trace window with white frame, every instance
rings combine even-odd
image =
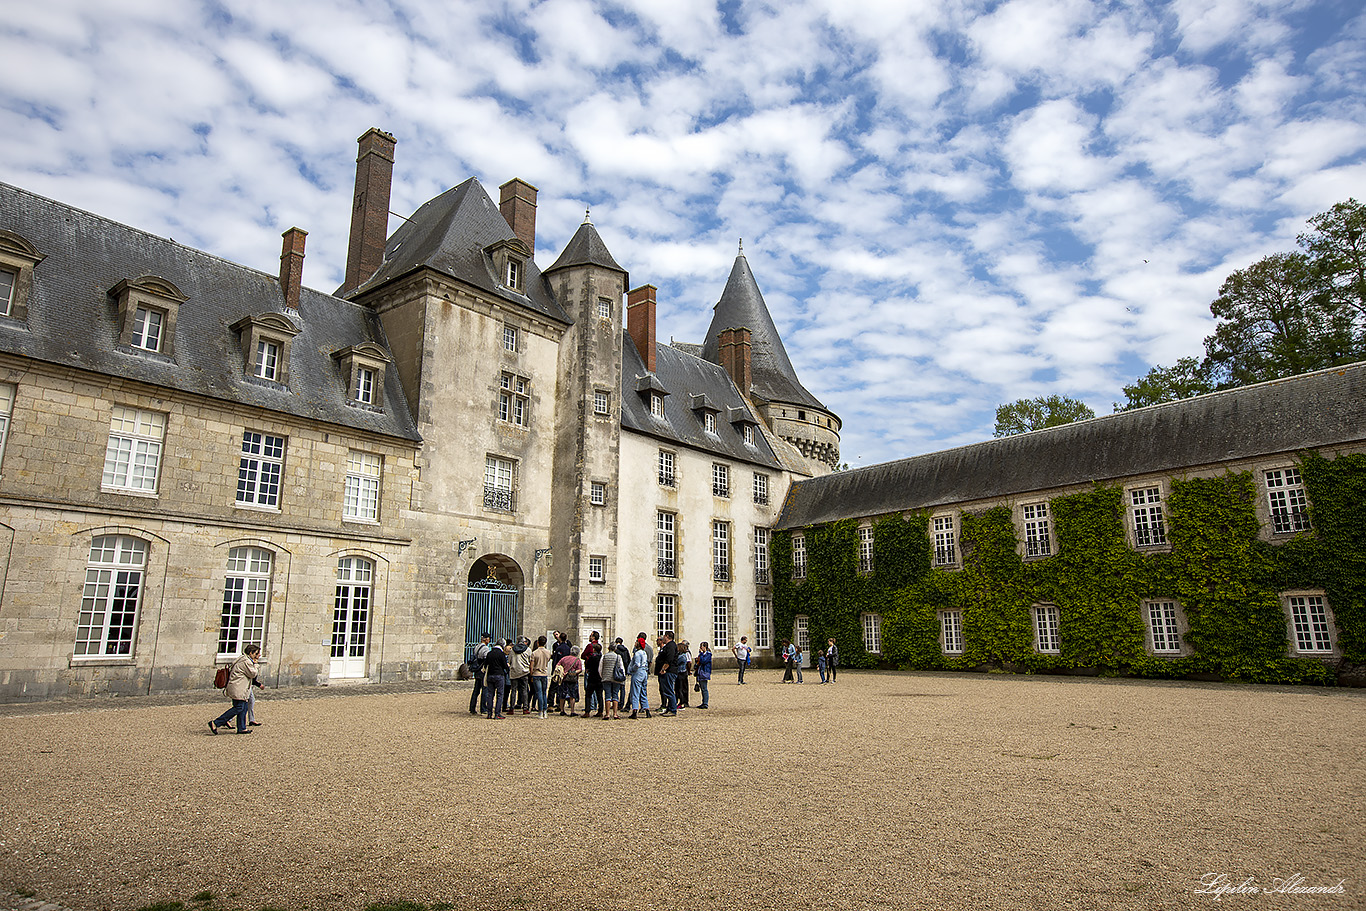
[[[283,460],[286,444],[285,437],[248,430],[243,433],[236,498],[237,504],[274,508],[279,508]]]
[[[1140,548],[1162,546],[1167,543],[1164,514],[1160,486],[1130,489],[1130,510],[1135,546]]]
[[[526,427],[529,423],[529,382],[526,378],[503,371],[500,376],[499,405],[499,420],[520,427]]]
[[[654,418],[664,419],[664,400],[663,396],[657,393],[650,393],[650,413]]]
[[[594,391],[594,414],[600,416],[606,416],[610,415],[610,394],[603,391]]]
[[[1025,557],[1043,557],[1051,554],[1051,541],[1049,511],[1047,503],[1024,504],[1022,511],[1025,533]]]
[[[725,582],[730,580],[730,564],[729,523],[722,521],[713,521],[713,551],[714,581]]]
[[[590,504],[596,506],[601,506],[605,504],[606,498],[606,486],[605,482],[595,481],[590,482]]]
[[[672,488],[676,485],[675,465],[676,461],[675,453],[667,450],[658,450],[658,481],[660,486]]]
[[[597,303],[597,317],[601,320],[610,322],[613,316],[613,309],[612,302],[609,298],[599,297]]]
[[[794,617],[794,641],[797,648],[801,653],[804,660],[809,656],[810,645],[809,626],[809,617],[802,615]]]
[[[20,321],[27,320],[29,298],[33,284],[34,269],[45,257],[28,240],[11,231],[0,229],[0,316]]]
[[[771,648],[772,639],[772,610],[771,601],[767,599],[756,599],[755,606],[755,623],[754,648],[759,649]]]
[[[1311,526],[1306,493],[1302,477],[1297,467],[1265,471],[1264,475],[1272,521],[1273,533],[1284,534],[1309,530]]]
[[[871,526],[860,526],[858,530],[858,547],[859,569],[860,573],[871,573],[873,569],[873,553],[874,533]]]
[[[254,367],[256,376],[267,380],[278,381],[280,375],[279,366],[281,346],[277,342],[266,339],[258,339]]]
[[[509,325],[504,325],[502,333],[502,343],[503,349],[509,352],[515,352],[518,350],[519,332],[517,328]]]
[[[866,651],[876,654],[881,654],[881,615],[873,613],[866,613],[862,615],[864,646]]]
[[[716,649],[722,649],[729,648],[731,602],[729,598],[714,598],[713,603],[711,648]]]
[[[769,540],[770,530],[766,527],[755,527],[754,540],[755,580],[756,584],[766,585],[770,583],[769,570]]]
[[[152,494],[156,492],[167,416],[160,413],[114,405],[102,477],[102,489]]]
[[[139,539],[122,535],[104,535],[93,538],[88,560],[73,655],[76,659],[132,655],[147,558],[147,543]]]
[[[670,512],[658,511],[657,516],[657,573],[660,577],[671,578],[676,577],[676,566],[675,562],[676,548],[676,515]]]
[[[12,384],[0,383],[0,462],[2,462],[10,424],[16,393],[16,387]]]
[[[932,522],[934,541],[934,562],[936,566],[952,566],[957,564],[956,527],[955,517],[951,515],[933,516]]]
[[[1036,652],[1048,654],[1060,654],[1060,641],[1059,612],[1056,605],[1046,604],[1032,606],[1035,635],[1035,648]]]
[[[247,375],[282,385],[289,385],[289,359],[293,340],[299,333],[299,328],[286,316],[275,312],[243,318],[232,325],[232,329],[240,334]],[[170,341],[174,324],[174,317],[163,340],[163,347]]]
[[[755,445],[755,433],[754,426],[750,424],[744,424],[742,427],[743,440],[746,445],[752,447]]]
[[[723,464],[713,463],[713,495],[716,497],[728,498],[730,496],[729,485],[729,467]]]
[[[672,594],[658,594],[656,602],[656,636],[662,636],[665,632],[674,631],[677,627],[677,596]]]
[[[1164,600],[1145,601],[1144,608],[1147,630],[1153,653],[1160,655],[1179,655],[1182,650],[1180,634],[1179,609],[1176,601]]]
[[[376,383],[376,371],[370,367],[358,366],[356,370],[355,385],[353,392],[353,399],[357,402],[368,405],[374,404]]]
[[[343,514],[345,519],[356,521],[377,522],[382,468],[382,460],[379,455],[350,449],[347,458],[347,473],[345,481],[344,504]]]
[[[769,475],[761,473],[755,473],[753,477],[753,502],[757,505],[767,506],[769,503]]]
[[[217,654],[220,658],[240,654],[249,644],[264,648],[266,622],[273,567],[273,555],[268,549],[252,546],[233,547],[229,552],[217,647]]]
[[[483,503],[486,508],[506,512],[514,512],[516,507],[515,489],[516,475],[516,463],[512,460],[502,458],[497,456],[489,455],[486,459],[486,465]]]
[[[334,659],[365,657],[368,640],[368,623],[370,607],[372,603],[372,586],[374,575],[374,563],[360,557],[342,557],[338,562],[334,600],[334,620],[331,640],[330,657]]]
[[[1334,651],[1333,638],[1333,622],[1326,600],[1322,594],[1287,595],[1284,602],[1287,610],[1293,635],[1292,646],[1295,654],[1330,654]]]
[[[714,435],[717,433],[716,414],[710,411],[703,411],[703,426],[704,432]]]
[[[4,266],[0,266],[0,316],[9,316],[14,302],[18,285],[18,271]]]
[[[807,559],[804,535],[794,535],[791,540],[793,572],[793,579],[802,579],[806,577]]]
[[[605,556],[597,555],[590,555],[588,561],[588,579],[590,583],[601,583],[605,582]]]
[[[506,264],[505,279],[505,284],[508,288],[518,291],[522,290],[523,282],[524,264],[520,261],[515,259],[509,258]]]
[[[187,299],[174,284],[157,276],[146,275],[134,280],[122,279],[108,293],[116,300],[118,333],[117,343],[120,347],[156,353],[170,357],[174,355],[174,336],[179,308]]]
[[[956,655],[964,653],[964,644],[962,626],[962,612],[958,610],[945,610],[939,612],[939,616],[941,631],[941,647],[944,654],[949,655]]]
[[[131,343],[133,347],[153,352],[161,352],[165,315],[162,311],[139,305],[135,311]]]
[[[364,343],[359,345],[349,346],[332,352],[332,358],[337,361],[350,404],[380,411],[380,404],[384,397],[383,384],[388,355],[382,348],[372,343]]]

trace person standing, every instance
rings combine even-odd
[[[532,687],[532,696],[538,708],[539,718],[547,718],[548,692],[547,687],[552,655],[547,646],[547,640],[545,636],[539,636],[536,647],[532,652],[529,676]]]
[[[570,716],[575,715],[575,707],[580,695],[579,679],[585,667],[579,655],[579,650],[577,646],[571,646],[569,655],[561,659],[558,666],[563,669],[563,678],[560,688],[561,707],[559,714]],[[568,708],[568,713],[564,709],[566,704]]]
[[[742,636],[738,644],[732,649],[737,659],[738,675],[738,684],[745,684],[744,676],[750,660],[751,648],[747,641],[747,637]]]
[[[699,709],[707,709],[709,705],[709,681],[711,677],[713,654],[707,642],[702,642],[699,646],[698,653],[693,663],[694,671],[701,697]]]
[[[828,640],[828,645],[826,651],[826,666],[829,677],[829,682],[833,683],[836,678],[836,672],[839,662],[839,656],[837,647],[833,638]]]
[[[529,707],[531,647],[529,638],[523,636],[518,638],[509,657],[510,669],[510,682],[509,701],[513,702],[512,713],[521,710],[524,715],[529,713]]]
[[[603,651],[598,632],[593,631],[588,642],[580,656],[584,666],[584,696],[585,710],[582,717],[588,718],[595,709],[597,717],[602,717],[604,713],[603,696],[604,679],[600,671],[600,661]]]
[[[216,719],[208,722],[210,733],[217,735],[219,727],[227,727],[235,720],[238,734],[251,733],[247,727],[246,720],[247,705],[251,686],[258,680],[259,668],[257,661],[260,655],[260,647],[253,644],[246,647],[243,654],[231,665],[228,682],[225,689],[226,694],[232,701],[232,706]]]
[[[827,673],[826,669],[827,665],[827,660],[824,652],[818,652],[817,661],[820,679],[820,683],[823,684],[827,682]]]
[[[796,677],[796,683],[800,684],[803,683],[802,671],[804,660],[804,655],[800,647],[795,647],[794,663],[793,661]]]
[[[675,684],[676,707],[680,709],[690,707],[689,690],[689,677],[692,666],[692,658],[690,644],[686,639],[680,642],[674,666],[676,675]]]
[[[488,708],[485,715],[490,719],[501,720],[505,718],[506,701],[509,681],[509,663],[505,640],[500,638],[494,646],[489,649],[485,657],[485,688],[488,692]]]
[[[631,709],[630,719],[637,719],[639,711],[643,710],[647,719],[651,717],[648,699],[648,683],[653,657],[645,632],[641,632],[637,637],[628,669],[631,680],[631,693],[629,705]]]
[[[674,632],[670,630],[665,632],[662,645],[655,659],[655,671],[660,680],[660,689],[662,705],[661,717],[677,716],[676,689],[676,665],[678,649],[674,639]]]
[[[782,649],[781,654],[784,664],[785,671],[782,680],[783,684],[793,682],[793,661],[795,653],[795,649],[788,640],[784,639],[782,642]]]
[[[481,637],[481,644],[476,647],[469,663],[469,669],[473,674],[474,686],[469,705],[469,714],[477,714],[483,707],[480,702],[488,698],[483,696],[484,678],[484,661],[490,649],[491,633],[483,633]]]
[[[599,672],[602,690],[602,708],[598,714],[605,720],[617,719],[625,675],[625,666],[620,655],[614,648],[603,650],[599,660]],[[618,670],[621,670],[622,682],[616,679]]]

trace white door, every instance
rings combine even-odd
[[[330,678],[361,678],[366,676],[366,660],[373,566],[369,561],[359,558],[342,558],[338,565],[331,650]]]
[[[589,635],[595,631],[600,633],[600,642],[609,646],[614,640],[614,636],[611,618],[603,617],[583,617],[580,622],[581,646],[587,643]]]

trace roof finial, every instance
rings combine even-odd
[[[585,212],[584,224],[591,225],[590,210],[587,206]]]
[[[743,238],[739,238],[739,244],[738,255],[743,256]]]

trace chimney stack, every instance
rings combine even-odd
[[[345,280],[338,293],[343,295],[357,288],[372,276],[382,263],[386,241],[396,138],[376,128],[372,128],[359,137],[354,202]]]
[[[282,233],[283,241],[280,265],[279,279],[286,307],[291,310],[298,311],[301,288],[301,281],[307,232],[297,227],[293,227]]]
[[[741,393],[746,396],[750,394],[752,379],[752,357],[751,330],[744,327],[724,329],[719,336],[719,357],[721,365],[728,373]]]
[[[508,181],[500,187],[500,211],[518,239],[525,243],[533,253],[535,249],[537,189],[518,177]]]
[[[627,293],[627,329],[649,373],[656,371],[656,286],[646,284]]]

